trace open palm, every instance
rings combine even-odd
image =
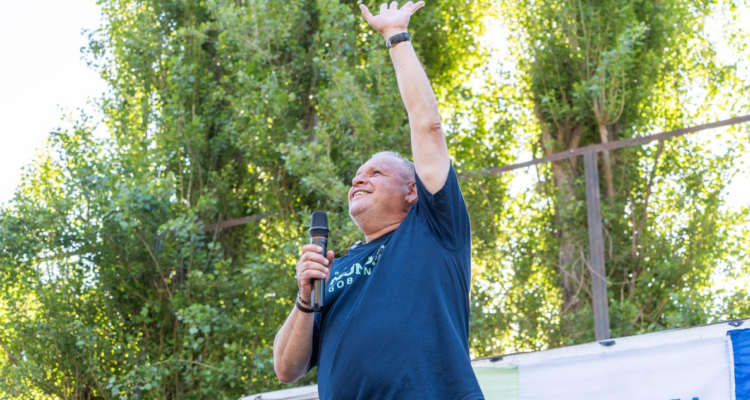
[[[409,1],[399,9],[398,2],[394,1],[389,5],[385,3],[380,6],[380,15],[374,16],[364,4],[360,4],[363,16],[370,26],[387,38],[392,32],[393,34],[406,31],[411,15],[415,13],[418,9],[425,5],[424,1],[420,1],[416,3]]]

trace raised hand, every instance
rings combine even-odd
[[[417,10],[425,5],[424,1],[420,1],[416,3],[409,1],[399,9],[397,0],[390,3],[390,6],[384,2],[380,7],[380,15],[374,16],[364,4],[360,4],[363,16],[370,26],[381,34],[386,39],[398,33],[406,32],[409,24],[410,16],[416,12]]]

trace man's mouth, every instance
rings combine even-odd
[[[352,195],[352,199],[357,198],[357,197],[370,194],[370,193],[363,191],[360,190],[353,193],[355,194]]]

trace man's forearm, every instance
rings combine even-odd
[[[287,383],[292,382],[303,376],[309,369],[312,351],[312,341],[314,329],[314,314],[303,312],[295,306],[287,319],[275,337],[273,348],[274,362],[274,369],[280,381]],[[323,254],[323,248],[315,244],[308,244],[302,247],[302,255],[297,264],[298,295],[299,301],[305,301],[310,302],[312,287],[312,279],[319,279],[328,280],[329,268],[334,262],[334,252],[330,250]]]
[[[314,314],[310,314],[304,313],[294,308],[287,320],[279,331],[274,341],[273,351],[274,355],[274,368],[279,380],[285,383],[289,383],[295,381],[305,375],[309,368],[312,351],[312,342],[314,319]]]
[[[416,54],[411,42],[407,41],[396,44],[389,50],[396,74],[400,93],[408,114],[410,125],[413,129],[428,130],[440,127],[440,116],[436,99],[428,78]],[[383,37],[389,37],[401,32],[388,32]]]
[[[407,41],[396,44],[389,50],[396,74],[400,93],[408,114],[411,131],[412,150],[417,171],[426,188],[433,193],[442,188],[449,168],[449,157],[436,98],[427,76],[419,60],[411,43]],[[383,37],[390,37],[400,32],[391,31],[385,33]]]

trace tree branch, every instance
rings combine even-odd
[[[658,166],[659,159],[664,147],[664,141],[660,140],[655,154],[654,165],[651,171],[647,185],[640,220],[636,232],[635,245],[637,246],[644,229],[647,217],[649,200],[652,193],[652,189],[655,179],[655,177]],[[643,255],[639,254],[639,258]]]
[[[18,366],[17,360],[16,359],[12,352],[5,342],[0,337],[0,344],[6,353],[9,359],[14,366]]]

